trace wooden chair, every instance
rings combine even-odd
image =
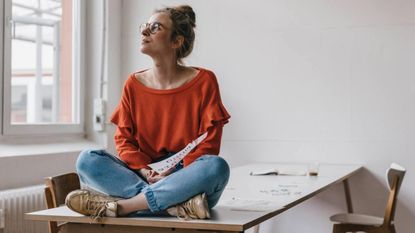
[[[49,177],[45,178],[45,182],[46,186],[44,191],[45,195],[46,207],[49,209],[58,207],[65,204],[65,199],[68,193],[72,191],[80,188],[80,183],[78,175],[75,173],[66,173],[68,174],[57,175],[59,176]],[[49,233],[58,233],[60,226],[57,222],[51,221],[50,220],[49,224]]]
[[[389,187],[390,191],[388,199],[385,213],[384,218],[374,216],[350,213],[341,214],[337,214],[330,217],[330,221],[338,223],[333,225],[333,233],[355,232],[360,231],[371,233],[395,233],[394,218],[397,201],[397,198],[400,187],[406,171],[403,167],[393,162],[387,172],[387,180]]]

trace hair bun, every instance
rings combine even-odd
[[[180,5],[174,8],[178,11],[179,11],[184,14],[187,15],[190,20],[192,27],[196,27],[196,20],[195,13],[192,8],[191,6],[187,5]]]

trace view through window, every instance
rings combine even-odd
[[[73,37],[76,32],[72,27],[74,14],[73,9],[73,0],[12,0],[11,43],[11,100],[10,119],[12,124],[76,123],[77,119],[76,110],[77,104],[74,97],[74,91],[78,87],[74,81],[73,55],[74,41]]]

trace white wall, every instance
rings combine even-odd
[[[114,146],[113,136],[115,132],[115,127],[109,121],[111,115],[119,101],[123,82],[121,78],[121,72],[122,62],[120,46],[122,34],[121,29],[122,21],[122,1],[105,0],[86,0],[87,22],[86,42],[85,51],[87,63],[85,73],[86,88],[85,95],[85,130],[87,139],[92,141],[108,149],[108,151],[116,154]],[[106,124],[103,132],[94,130],[93,119],[93,103],[96,98],[102,98],[105,102],[105,112]],[[101,56],[104,56],[104,65],[103,70],[101,70]],[[102,42],[106,50],[102,55]],[[104,16],[103,11],[106,11],[105,16],[107,21],[103,21]],[[105,39],[103,39],[103,29],[105,32]],[[102,93],[100,93],[100,87],[102,84]],[[103,74],[103,81],[101,84],[101,77]],[[106,7],[102,6],[106,1]]]
[[[385,170],[393,160],[407,167],[408,171],[403,184],[397,211],[396,222],[398,232],[408,232],[415,228],[415,187],[411,184],[415,183],[415,141],[415,1],[408,0],[390,1],[369,0],[329,1],[323,0],[307,1],[289,0],[250,1],[212,0],[208,1],[185,1],[193,6],[197,15],[197,39],[194,53],[186,62],[191,65],[207,67],[215,71],[219,79],[223,100],[232,116],[230,123],[225,129],[222,153],[233,166],[256,161],[302,161],[316,160],[332,163],[362,163],[367,169],[351,180],[352,193],[356,211],[382,216],[386,199]],[[345,209],[342,187],[338,186],[262,225],[260,232],[331,232],[331,226],[327,216]],[[139,53],[139,24],[146,21],[154,9],[166,5],[173,5],[184,1],[124,0],[122,8],[122,82],[131,72],[150,66],[152,61]]]
[[[87,58],[86,81],[85,126],[87,138],[107,148],[110,152],[115,153],[113,136],[115,132],[115,128],[109,121],[111,114],[117,105],[121,95],[121,91],[123,83],[121,74],[122,61],[120,48],[122,33],[121,29],[122,21],[122,1],[106,0],[106,8],[103,7],[104,0],[87,0],[87,37],[86,50]],[[104,131],[98,132],[94,130],[93,123],[93,101],[97,98],[102,98],[106,104],[106,113],[105,118],[107,119]],[[105,43],[104,62],[104,69],[101,70],[102,43]],[[103,21],[103,12],[105,9],[106,21]],[[103,40],[102,30],[105,30],[105,34],[106,38]],[[101,74],[104,76],[104,82],[101,84]],[[99,89],[102,84],[102,97]]]

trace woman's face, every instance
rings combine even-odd
[[[140,31],[141,29],[141,52],[150,56],[154,56],[166,54],[174,53],[175,49],[174,48],[174,44],[171,40],[172,26],[172,21],[166,13],[157,13],[152,15],[147,23],[141,26]]]

